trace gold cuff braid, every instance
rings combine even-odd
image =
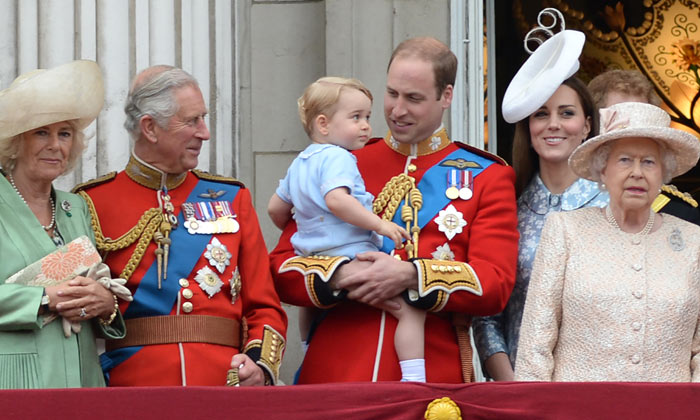
[[[78,194],[86,201],[91,217],[91,224],[95,237],[97,248],[101,253],[123,249],[128,247],[138,241],[136,248],[119,277],[128,280],[138,266],[149,244],[153,238],[154,234],[161,224],[162,219],[161,215],[162,211],[157,208],[148,209],[141,217],[135,226],[118,238],[114,240],[105,238],[101,226],[98,215],[93,202],[88,194],[81,190]]]
[[[434,291],[440,291],[447,294],[444,298],[448,297],[450,293],[459,290],[464,290],[479,296],[483,293],[482,287],[476,274],[469,264],[456,261],[450,261],[423,259],[413,261],[418,273],[419,296],[423,297]],[[443,306],[445,302],[439,302],[443,299],[438,299],[438,306]]]
[[[243,353],[255,347],[261,347],[260,359],[256,362],[266,369],[276,384],[279,377],[279,367],[280,369],[283,354],[286,344],[284,337],[272,327],[265,325],[264,327],[262,340],[253,340],[243,349]]]
[[[289,271],[296,271],[305,276],[312,274],[318,275],[324,282],[328,282],[337,268],[344,262],[351,260],[347,257],[343,256],[338,256],[332,257],[331,256],[311,256],[305,257],[299,256],[293,257],[285,261],[279,268],[278,272],[283,273]]]

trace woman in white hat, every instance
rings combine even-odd
[[[511,82],[505,94],[502,110],[505,121],[516,124],[513,146],[513,165],[516,175],[516,193],[518,209],[519,253],[515,286],[505,310],[496,316],[476,318],[473,323],[476,345],[486,374],[495,380],[512,380],[520,331],[520,323],[535,253],[539,242],[540,233],[547,215],[553,212],[567,211],[589,206],[606,206],[608,199],[607,194],[601,192],[595,183],[580,178],[568,167],[568,158],[575,148],[594,135],[597,125],[597,112],[592,99],[584,83],[572,75],[578,70],[578,58],[586,38],[581,32],[566,30],[555,35],[540,46],[523,65]]]
[[[649,104],[628,102],[601,109],[601,134],[578,147],[568,160],[574,172],[581,177],[604,184],[610,195],[610,206],[549,215],[544,227],[534,265],[523,317],[515,376],[516,380],[571,381],[700,381],[700,239],[700,227],[670,215],[656,213],[650,208],[663,182],[686,172],[696,164],[700,155],[700,142],[692,134],[669,128],[670,118],[664,110]]]
[[[113,293],[96,281],[86,277],[76,277],[69,282],[44,287],[8,282],[9,277],[84,234],[94,241],[87,206],[79,196],[53,189],[52,182],[59,176],[72,168],[84,149],[84,136],[82,130],[96,118],[103,105],[104,91],[99,67],[93,61],[75,61],[49,70],[37,70],[18,77],[9,88],[0,93],[0,162],[2,169],[0,182],[0,339],[0,388],[52,388],[104,386],[92,325],[86,321],[93,320],[106,336],[121,338],[124,334],[123,321],[118,313]],[[68,322],[49,322],[58,315]],[[62,270],[60,262],[55,270]]]

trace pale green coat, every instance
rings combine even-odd
[[[42,317],[37,315],[44,288],[12,284],[4,284],[6,279],[21,269],[55,250],[56,246],[4,176],[0,175],[0,389],[13,388],[55,388],[104,386],[104,381],[97,354],[95,332],[110,338],[122,338],[125,331],[123,320],[120,315],[104,332],[96,321],[82,323],[82,331],[68,338],[64,337],[60,319],[53,321],[42,328]],[[82,235],[94,238],[90,226],[90,218],[85,202],[77,195],[55,190],[56,212],[56,223],[66,243]],[[70,215],[60,207],[65,199],[71,204]]]

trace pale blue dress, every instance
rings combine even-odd
[[[345,222],[335,216],[328,208],[324,196],[333,189],[344,187],[368,210],[372,212],[373,195],[366,191],[364,182],[359,172],[355,156],[347,150],[337,145],[313,143],[300,153],[291,164],[285,177],[280,181],[276,194],[284,201],[293,205],[295,209],[294,218],[297,224],[297,231],[290,240],[297,254],[305,256],[313,255],[346,256],[354,258],[357,253],[378,250],[382,243],[382,237],[375,232],[363,229]]]
[[[515,286],[510,298],[503,312],[497,315],[488,317],[476,317],[472,324],[476,347],[482,363],[493,354],[503,352],[509,355],[511,366],[515,365],[521,320],[534,259],[543,226],[547,215],[552,212],[570,211],[586,207],[605,207],[609,201],[609,193],[600,191],[597,183],[580,178],[561,194],[552,194],[543,183],[538,173],[536,174],[518,199],[518,229],[520,234],[518,259]]]

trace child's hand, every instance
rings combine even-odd
[[[404,238],[410,241],[410,237],[406,230],[400,226],[390,221],[385,220],[381,220],[379,227],[376,232],[393,240],[396,248],[401,248],[402,244],[401,238]]]

